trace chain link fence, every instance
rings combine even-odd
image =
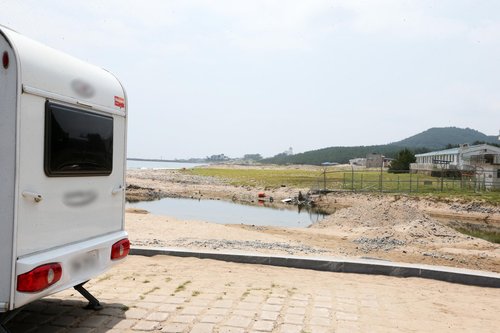
[[[390,173],[385,170],[374,170],[372,171],[351,169],[353,170],[347,170],[323,171],[311,187],[312,191],[321,191],[325,192],[332,191],[381,192],[426,193],[433,192],[471,192],[500,191],[500,184],[499,171],[484,171],[464,172],[445,170],[437,170],[429,174],[410,173],[408,170],[394,171]]]

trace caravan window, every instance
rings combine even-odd
[[[84,176],[107,175],[111,174],[112,170],[113,144],[113,118],[89,112],[74,108],[47,102],[45,113],[45,147],[44,168],[47,176]]]

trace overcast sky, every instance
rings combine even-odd
[[[400,140],[432,127],[452,126],[473,128],[490,135],[497,135],[500,128],[500,1],[402,1],[323,1],[319,0],[179,1],[108,1],[46,1],[0,0],[0,23],[34,39],[107,69],[117,75],[127,89],[129,101],[128,157],[175,158],[198,157],[221,153],[234,157],[249,153],[271,156],[292,147],[295,153],[323,147],[382,144]]]

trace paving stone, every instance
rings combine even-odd
[[[218,300],[220,301],[216,301],[212,306],[212,307],[217,308],[231,308],[233,304],[233,301],[231,300]]]
[[[216,324],[221,322],[224,318],[224,316],[218,315],[206,315],[202,317],[200,321],[203,323],[212,323]]]
[[[172,304],[183,304],[186,300],[186,298],[182,297],[168,297],[165,301],[165,303]]]
[[[284,333],[303,333],[303,327],[302,325],[284,324],[280,327],[280,328],[279,332]]]
[[[27,316],[24,320],[25,322],[30,323],[39,324],[43,324],[48,322],[54,317],[49,315],[44,315],[36,313],[32,313],[34,314]]]
[[[337,322],[337,326],[335,330],[335,333],[352,333],[363,332],[361,331],[359,326],[355,323],[347,321],[340,320],[338,321]],[[392,331],[393,332],[398,332],[401,330],[397,330],[389,329],[382,332],[385,332],[383,333]]]
[[[227,315],[225,314],[229,313],[229,309],[227,308],[210,308],[207,312],[206,314],[211,315]]]
[[[268,304],[275,305],[280,305],[284,304],[284,300],[283,298],[271,297],[273,298],[269,298],[266,303]]]
[[[331,326],[331,319],[326,317],[311,317],[310,321],[310,325],[317,326]]]
[[[315,302],[330,303],[332,302],[332,297],[328,296],[318,295],[314,297],[314,300]]]
[[[98,328],[98,329],[92,332],[93,333],[123,333],[123,330],[111,328]]]
[[[444,282],[418,279],[397,279],[381,276],[369,277],[354,275],[347,280],[343,275],[309,271],[300,271],[305,276],[310,275],[313,281],[325,281],[321,290],[309,283],[309,279],[298,279],[292,274],[283,274],[284,268],[259,266],[254,272],[258,279],[250,283],[228,278],[227,281],[236,281],[230,286],[223,286],[226,282],[210,275],[210,269],[191,271],[192,267],[206,264],[198,259],[161,257],[170,264],[169,269],[172,276],[177,270],[179,276],[170,283],[164,283],[164,277],[154,277],[162,271],[154,267],[142,270],[138,269],[151,259],[142,256],[133,269],[125,265],[118,265],[112,269],[124,270],[115,275],[129,276],[136,273],[136,282],[127,280],[126,288],[132,296],[137,292],[144,292],[157,285],[162,287],[142,300],[126,301],[127,295],[116,292],[118,280],[109,280],[106,286],[88,284],[89,291],[98,296],[105,307],[99,312],[80,309],[87,303],[77,294],[65,292],[56,294],[49,301],[41,300],[28,305],[6,326],[13,332],[109,333],[150,331],[175,332],[259,333],[300,332],[314,333],[365,332],[408,332],[431,331],[436,333],[445,332],[496,332],[498,325],[491,308],[500,311],[499,296],[496,290],[477,288],[476,293],[466,295],[475,302],[461,300],[468,287]],[[175,287],[188,279],[194,281],[189,291],[170,295]],[[229,272],[234,268],[233,275],[240,269],[246,269],[245,265],[213,262],[209,265],[219,265]],[[272,291],[253,291],[242,299],[241,295],[251,288],[268,288],[273,280],[276,284]],[[193,290],[212,290],[194,297]],[[278,270],[282,280],[274,280]],[[251,279],[253,274],[246,272],[244,276]],[[153,282],[149,284],[142,283],[146,278]],[[159,302],[164,297],[164,303]]]
[[[125,312],[125,317],[128,319],[140,319],[145,317],[148,312],[147,310],[135,308],[132,308]]]
[[[168,313],[162,312],[154,312],[150,314],[144,319],[151,321],[155,321],[162,322],[168,319],[169,315]]]
[[[257,313],[257,311],[239,310],[234,310],[232,313],[235,315],[246,317],[254,318]]]
[[[156,328],[160,326],[160,324],[159,322],[153,321],[142,320],[138,322],[132,327],[133,330],[140,331],[152,331],[156,329]]]
[[[79,326],[84,327],[90,327],[95,328],[104,326],[106,322],[110,320],[110,317],[108,316],[93,315],[80,322]]]
[[[189,323],[187,324],[194,322],[196,318],[196,316],[188,315],[177,315],[172,318],[172,322],[179,323]]]
[[[204,307],[186,306],[181,312],[182,314],[189,315],[197,315],[201,313],[206,309]]]
[[[89,310],[84,309],[81,307],[74,307],[73,309],[66,313],[64,314],[69,315],[82,318],[83,317],[85,317],[89,315]]]
[[[265,298],[264,296],[255,296],[249,295],[251,296],[247,296],[244,300],[246,302],[253,303],[257,303],[259,304],[264,302]]]
[[[246,330],[242,328],[234,327],[233,327],[224,326],[219,329],[219,333],[246,333]]]
[[[187,332],[189,326],[187,324],[175,323],[171,323],[164,325],[161,330],[161,332],[170,333],[178,333]]]
[[[239,316],[231,316],[225,324],[225,325],[233,327],[238,327],[245,328],[249,326],[251,322],[251,319],[247,317]]]
[[[175,312],[177,308],[178,305],[176,304],[163,304],[162,306],[161,304],[157,310],[157,311],[164,312]]]
[[[68,316],[64,315],[62,316],[56,317],[55,319],[51,321],[51,324],[57,326],[70,326],[77,322],[80,318],[73,316]]]
[[[196,324],[191,328],[190,333],[210,333],[214,331],[214,329],[215,325],[207,323],[199,323],[197,324]]]
[[[105,324],[106,327],[120,329],[127,329],[132,327],[137,321],[136,319],[130,319],[116,318],[112,318],[110,321]]]
[[[289,302],[289,306],[294,307],[306,307],[308,306],[308,302],[306,301],[295,300],[292,300]]]
[[[272,332],[273,329],[275,324],[273,321],[271,321],[257,320],[252,327],[252,329],[256,331],[267,332]]]
[[[337,311],[349,313],[355,313],[358,311],[358,307],[356,305],[350,304],[337,304],[335,307],[335,311]]]
[[[135,303],[135,305],[137,308],[149,310],[154,309],[159,307],[160,305],[159,303],[143,302],[139,302]]]
[[[303,324],[304,320],[304,316],[302,315],[286,314],[284,318],[284,323],[289,324]]]
[[[261,319],[266,320],[276,321],[279,315],[279,312],[266,311],[262,311],[261,315],[260,316]]]
[[[265,311],[282,311],[280,310],[284,307],[281,305],[266,304],[262,305],[262,310]]]
[[[58,314],[62,314],[71,310],[72,310],[72,307],[68,306],[65,306],[57,304],[50,304],[50,305],[45,307],[41,312],[41,313],[45,314],[54,315]]]
[[[31,330],[27,332],[46,333],[61,333],[66,331],[66,328],[49,325],[43,325],[35,328],[35,330]],[[94,329],[87,328],[83,328],[81,329],[85,331],[85,333],[90,332]],[[23,333],[27,331],[22,331]]]
[[[352,321],[357,321],[359,317],[358,316],[358,315],[353,313],[337,312],[336,310],[335,315],[337,319],[337,320]]]
[[[163,295],[146,295],[143,300],[146,302],[155,303],[160,303],[166,301],[167,297]]]
[[[330,317],[330,312],[328,309],[324,308],[313,308],[311,312],[312,317],[313,316],[320,317]]]
[[[211,300],[205,299],[198,299],[198,297],[194,298],[196,299],[190,299],[192,300],[188,303],[192,306],[194,306],[207,307],[211,302]]]
[[[48,307],[50,303],[45,302],[41,301],[37,301],[26,305],[24,308],[25,311],[33,312],[38,313],[42,313],[46,307]]]
[[[306,308],[304,307],[290,307],[285,311],[290,314],[305,315],[306,311]]]
[[[247,310],[254,310],[258,309],[259,305],[260,304],[255,303],[245,302],[241,302],[237,304],[236,309]]]
[[[321,308],[332,309],[332,303],[328,302],[314,302],[314,306],[318,308]]]
[[[291,297],[292,301],[293,300],[308,301],[310,297],[308,294],[305,294],[300,293],[296,294],[293,294]]]
[[[105,307],[101,310],[99,312],[100,315],[104,315],[115,316],[119,317],[120,316],[124,316],[125,311],[123,308],[119,308],[115,307],[103,306]]]
[[[310,328],[306,330],[304,330],[304,332],[317,333],[336,333],[336,332],[333,328],[329,327],[321,326],[310,326]]]

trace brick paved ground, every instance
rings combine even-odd
[[[453,332],[497,332],[500,325],[500,289],[473,287],[415,278],[406,279],[381,276],[333,273],[255,265],[236,264],[217,261],[162,256],[152,257],[131,256],[127,261],[87,285],[89,290],[105,305],[102,311],[90,311],[81,309],[87,303],[76,291],[68,290],[28,305],[8,326],[14,332],[72,332],[83,333],[152,331],[157,332],[217,332],[221,333],[258,332]]]

